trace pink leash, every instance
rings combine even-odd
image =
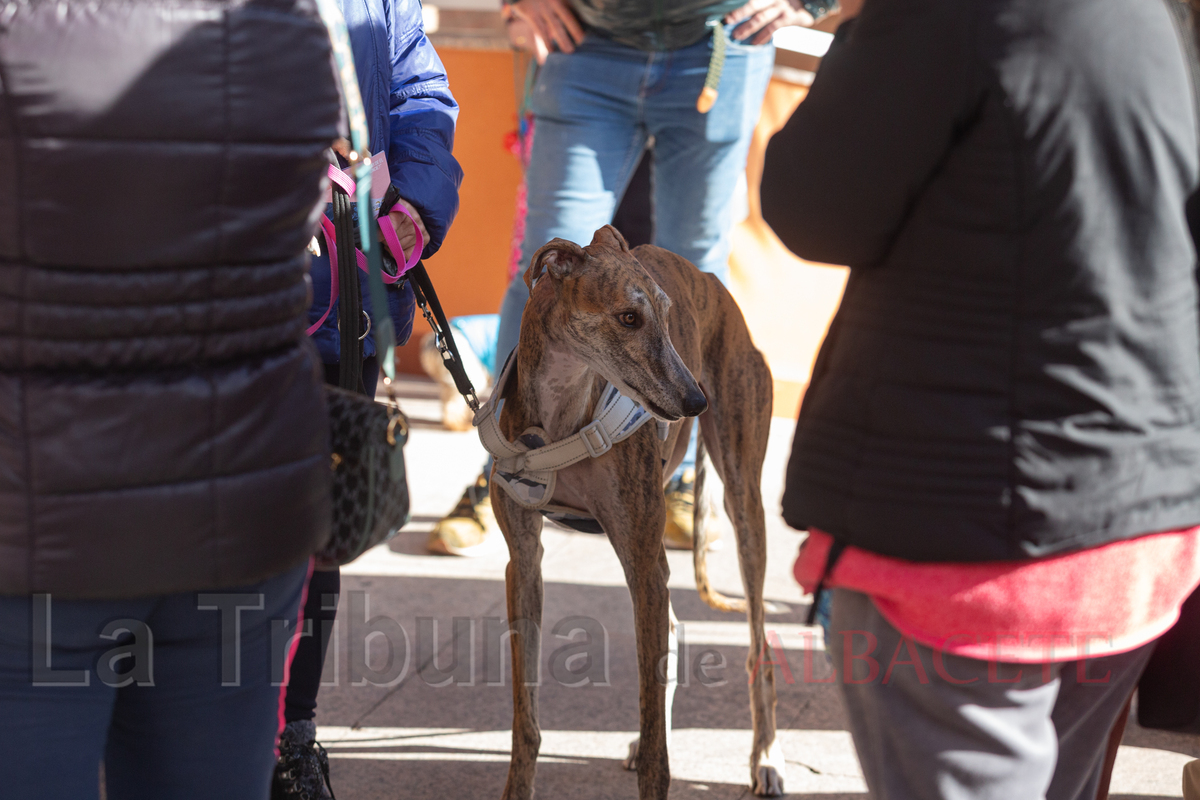
[[[382,277],[385,284],[391,285],[396,283],[418,263],[424,244],[421,232],[412,216],[404,206],[398,203],[392,210],[398,210],[412,221],[416,241],[409,257],[405,257],[394,227],[386,216],[377,219],[381,237],[399,266],[397,275],[391,276],[383,272]],[[306,332],[310,337],[322,326],[332,311],[339,296],[336,237],[332,221],[322,213],[321,220],[321,231],[329,258],[331,276],[329,305],[319,320],[308,328]],[[331,164],[328,168],[329,178],[345,190],[352,198],[356,188],[355,182],[341,170]],[[368,262],[362,251],[355,249],[358,268],[369,275]]]

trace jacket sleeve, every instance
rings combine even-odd
[[[387,0],[391,51],[391,72],[388,157],[392,181],[401,195],[419,211],[431,238],[422,253],[427,258],[438,250],[459,208],[458,190],[464,173],[452,153],[458,105],[451,93],[442,62],[424,33],[419,0]]]
[[[867,0],[859,18],[841,27],[805,100],[768,146],[762,183],[763,216],[788,248],[808,260],[860,267],[882,259],[912,205],[950,147],[956,128],[968,111],[972,56],[968,9],[975,4],[949,0]]]

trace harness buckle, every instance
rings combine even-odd
[[[601,456],[611,450],[613,443],[607,432],[598,420],[594,420],[579,431],[579,435],[583,442],[590,456],[594,458]]]

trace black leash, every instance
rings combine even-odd
[[[443,360],[443,364],[454,380],[456,388],[472,411],[477,412],[481,406],[476,391],[467,375],[449,324],[423,262],[419,262],[410,272],[410,279],[417,302],[426,320],[435,334],[436,345]]]
[[[434,334],[437,347],[445,367],[450,373],[457,389],[473,412],[478,411],[480,405],[475,388],[467,375],[451,328],[423,262],[419,261],[406,276],[413,289],[416,301]],[[382,198],[379,215],[384,217],[400,199],[398,191],[392,184]]]

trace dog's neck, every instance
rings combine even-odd
[[[591,420],[605,381],[567,348],[552,345],[538,350],[536,359],[519,361],[517,397],[524,423],[517,435],[526,428],[534,426],[543,428],[552,442],[563,439],[576,433]]]
[[[502,416],[502,428],[511,441],[529,427],[540,427],[546,431],[550,441],[557,441],[575,434],[590,421],[606,381],[565,345],[550,340],[538,326],[523,325],[520,342],[514,357],[517,361],[516,386],[508,388],[505,412]]]

